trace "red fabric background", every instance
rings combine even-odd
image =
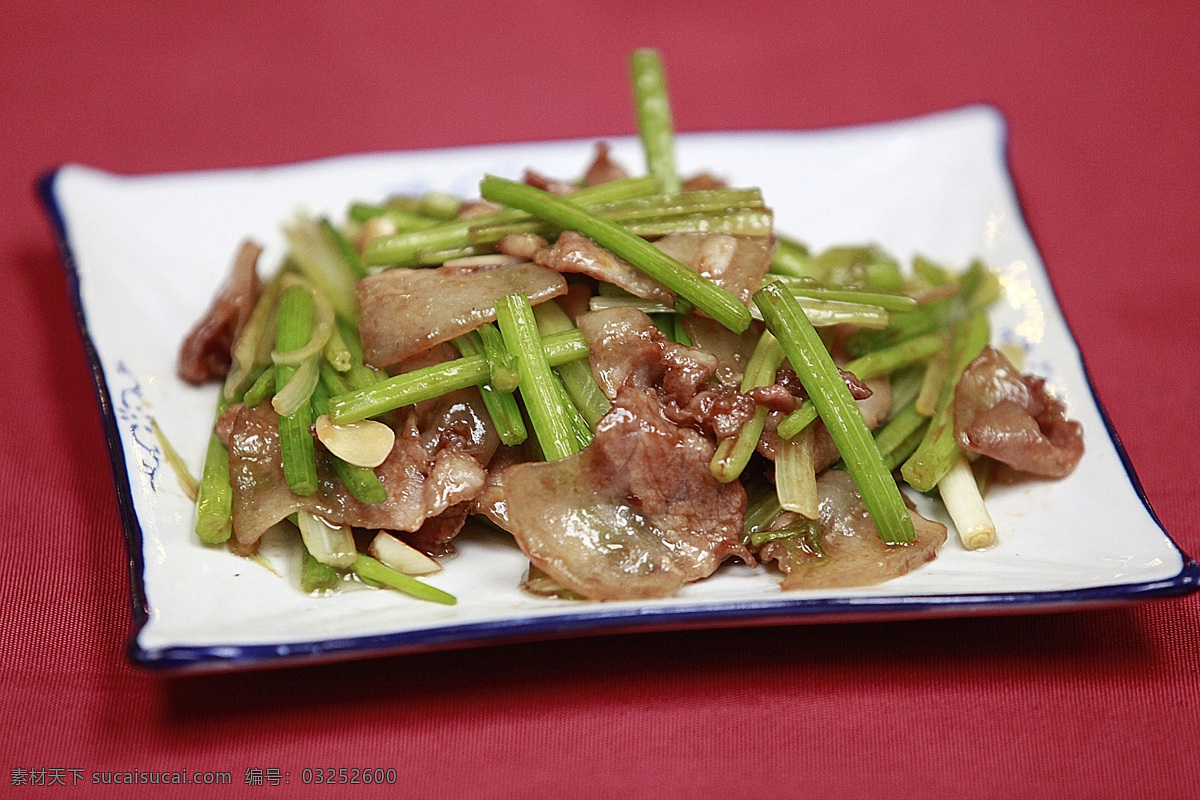
[[[0,796],[299,796],[303,767],[396,767],[404,784],[395,797],[1200,797],[1200,605],[1195,597],[1115,610],[1059,615],[601,637],[237,675],[169,679],[135,671],[123,658],[131,624],[126,563],[99,414],[52,237],[31,189],[41,171],[68,160],[129,173],[278,163],[355,151],[631,133],[625,58],[629,48],[650,44],[664,50],[679,129],[807,128],[890,119],[981,101],[996,104],[1009,119],[1011,167],[1030,223],[1098,391],[1163,523],[1188,553],[1200,553],[1198,307],[1200,296],[1200,4],[1184,2],[908,2],[903,4],[674,2],[362,3],[335,2],[37,3],[2,0],[0,12],[0,335],[7,361],[0,441]],[[94,770],[231,770],[234,786],[171,792],[86,786]],[[81,786],[56,790],[11,787],[11,769],[82,769]],[[247,789],[242,780],[248,766],[290,771],[290,787]]]

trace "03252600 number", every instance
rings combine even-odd
[[[327,767],[323,768],[304,768],[301,773],[301,779],[303,784],[395,784],[397,780],[397,773],[395,768],[342,768]]]

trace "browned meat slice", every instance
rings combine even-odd
[[[234,493],[233,518],[234,535],[243,547],[253,545],[269,527],[298,510],[307,510],[334,524],[398,531],[420,531],[426,521],[474,498],[482,491],[487,477],[483,465],[496,449],[496,437],[480,403],[469,397],[473,389],[438,398],[440,408],[411,409],[399,427],[393,451],[375,471],[389,493],[386,502],[366,505],[352,496],[337,479],[326,454],[318,450],[318,492],[305,498],[289,491],[283,473],[276,416],[268,403],[251,408],[231,406],[232,422],[227,425],[232,485]],[[421,541],[427,550],[435,551],[461,528],[461,518],[452,530],[442,522],[435,542]]]
[[[377,367],[390,366],[495,319],[495,301],[514,292],[524,292],[534,304],[565,293],[567,289],[565,280],[555,271],[529,263],[461,268],[443,267],[432,269],[393,269],[359,280],[358,292],[362,313],[361,332],[366,362]]]
[[[549,177],[532,170],[526,170],[524,176],[525,183],[555,195],[570,195],[583,186],[593,186],[628,177],[628,173],[618,164],[611,159],[609,145],[605,142],[597,142],[594,159],[587,169],[581,183],[577,183]]]
[[[769,268],[775,245],[774,236],[738,236],[708,233],[678,233],[666,236],[654,242],[658,248],[708,278],[747,305]]]
[[[502,529],[508,530],[508,518],[504,492],[504,477],[509,467],[525,461],[526,459],[522,448],[513,446],[501,446],[489,462],[487,468],[487,475],[484,488],[471,504],[471,513],[482,515]]]
[[[583,314],[576,322],[589,342],[591,365],[600,388],[611,401],[623,387],[655,388],[663,407],[663,414],[676,425],[687,425],[710,433],[719,439],[734,435],[754,412],[755,404],[752,398],[739,392],[736,386],[723,384],[712,380],[720,364],[718,357],[701,349],[678,344],[665,337],[642,311],[629,308],[613,308]]]
[[[709,279],[747,305],[769,267],[774,247],[774,238],[705,233],[680,233],[663,237],[654,243],[658,248]],[[636,296],[669,304],[675,302],[673,292],[616,255],[576,232],[568,231],[562,234],[553,246],[534,255],[535,262],[561,272],[577,272],[615,285]]]
[[[685,346],[669,340],[642,311],[630,308],[610,308],[581,315],[576,322],[589,344],[591,366],[601,389],[611,401],[623,386],[656,387],[664,407],[663,412],[675,424],[687,424],[721,439],[735,435],[760,403],[773,410],[770,422],[758,449],[773,460],[777,439],[775,429],[784,415],[795,409],[799,383],[790,370],[780,370],[779,383],[743,394],[739,391],[741,367],[737,353],[753,349],[752,342],[728,343],[724,352]],[[842,375],[862,408],[870,427],[874,427],[890,412],[891,398],[887,378],[864,383],[848,373]],[[827,458],[826,466],[838,457],[826,432],[818,443],[818,453]],[[726,381],[712,380],[724,369]],[[697,325],[694,330],[703,332],[705,326]],[[875,400],[867,400],[875,391]]]
[[[1044,380],[1035,376],[1023,375],[996,349],[988,347],[965,371],[956,388],[954,406],[956,439],[963,448],[998,460],[1018,471],[1047,478],[1061,478],[1071,473],[1082,456],[1084,449],[1082,425],[1067,418],[1064,405],[1046,391]]]
[[[561,585],[592,600],[619,600],[672,596],[686,583],[709,576],[726,557],[737,556],[754,563],[741,542],[746,496],[739,482],[720,484],[712,476],[708,465],[715,447],[705,436],[666,420],[654,392],[627,387],[620,391],[612,409],[597,425],[594,441],[580,453],[558,461],[517,464],[504,473],[504,491],[509,530],[533,564]]]
[[[838,588],[873,585],[901,576],[936,558],[937,552],[948,536],[945,525],[928,520],[910,509],[916,532],[916,542],[904,545],[888,545],[883,542],[860,497],[848,472],[830,469],[817,480],[820,503],[819,521],[823,529],[819,537],[821,557],[800,542],[787,545],[780,542],[768,542],[758,553],[763,561],[775,559],[786,575],[780,587],[785,590]]]
[[[456,551],[452,541],[465,525],[468,516],[471,503],[464,501],[450,507],[438,515],[429,518],[414,532],[401,532],[396,534],[412,547],[431,556],[440,556],[452,554]]]
[[[854,400],[864,400],[873,396],[874,390],[869,380],[865,382],[852,373],[839,368],[838,371],[841,378],[849,390]],[[777,384],[786,389],[796,398],[803,400],[808,396],[799,378],[793,369],[785,366],[779,369],[777,375]],[[879,410],[879,413],[886,415],[890,408],[890,402]]]
[[[675,397],[664,397],[663,414],[677,425],[688,425],[710,434],[719,440],[735,436],[746,422],[755,414],[756,403],[752,395],[739,393],[735,388],[712,383],[710,387],[696,393],[686,400]]]
[[[875,429],[887,419],[891,412],[893,402],[890,381],[886,375],[862,381],[848,372],[840,371],[855,400],[869,429]],[[835,444],[820,419],[813,423],[814,437],[814,465],[819,472],[840,460],[840,455]],[[777,427],[787,415],[781,411],[773,409],[769,413],[757,450],[764,456],[774,462],[779,442]],[[783,381],[786,385],[790,381],[785,377]]]
[[[596,142],[596,153],[593,161],[586,171],[583,182],[585,186],[593,186],[629,177],[627,171],[617,163],[610,158],[610,148],[607,142]]]
[[[667,352],[671,351],[677,354],[673,360],[683,372],[682,380],[696,384],[701,383],[716,371],[716,359],[695,348],[687,348],[670,341],[658,329],[646,314],[637,309],[617,307],[583,314],[575,321],[589,344],[589,359],[598,384],[608,399],[613,400],[621,388],[628,385],[643,389],[661,383],[669,367]]]
[[[523,261],[531,261],[538,251],[546,247],[548,242],[536,233],[520,233],[518,234],[509,234],[499,241],[496,246],[497,252],[515,257]]]
[[[693,176],[685,180],[682,185],[682,190],[689,191],[712,190],[726,188],[728,184],[726,181],[709,173],[705,172]]]
[[[224,378],[230,370],[232,346],[258,300],[260,285],[256,269],[261,247],[248,241],[242,244],[229,277],[206,313],[196,324],[183,341],[178,366],[179,378],[196,385]]]
[[[573,183],[552,178],[541,174],[535,171],[527,169],[524,174],[524,183],[554,195],[567,195],[577,191],[579,187]]]
[[[421,433],[421,441],[428,453],[450,448],[473,456],[479,463],[487,465],[500,444],[499,439],[478,389],[473,387],[447,393],[416,404],[412,407],[417,416],[417,426]],[[410,371],[457,358],[459,354],[453,346],[442,344],[402,364],[399,372]]]
[[[535,254],[534,261],[543,266],[565,273],[580,273],[615,285],[637,296],[669,304],[673,303],[674,295],[669,289],[592,240],[574,231],[564,231],[553,245]]]
[[[683,319],[684,330],[695,346],[716,357],[718,366],[714,377],[723,385],[740,387],[746,365],[764,329],[762,323],[756,321],[744,332],[739,335],[712,319],[695,314],[688,314]]]
[[[502,209],[502,206],[485,200],[469,200],[461,204],[457,218],[460,219],[469,219],[493,213]]]

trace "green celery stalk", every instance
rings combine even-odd
[[[457,601],[454,596],[442,590],[399,572],[366,555],[360,554],[350,568],[366,581],[385,585],[419,599],[450,605],[455,605]]]
[[[478,386],[486,408],[495,426],[501,442],[507,445],[516,445],[526,441],[527,432],[519,405],[511,390],[503,391],[495,387],[495,360],[486,356],[489,368],[490,377]],[[485,349],[480,336],[477,332],[473,331],[455,338],[452,342],[464,358],[483,354]]]
[[[658,187],[664,193],[678,192],[682,186],[675,165],[673,124],[661,58],[658,52],[652,49],[636,49],[630,56],[630,67],[639,133],[646,159],[648,172],[653,176]]]
[[[480,354],[434,365],[392,377],[354,391],[332,397],[330,401],[330,420],[339,424],[365,419],[414,403],[433,398],[451,391],[479,384],[489,379],[490,371],[486,357]],[[548,363],[553,366],[586,357],[588,352],[587,344],[581,333],[577,330],[545,337],[541,344]]]
[[[901,468],[901,475],[915,489],[925,492],[931,491],[954,464],[960,451],[954,437],[953,405],[955,388],[967,365],[980,354],[990,339],[990,328],[987,317],[982,313],[975,313],[958,325],[951,351],[950,362],[937,407],[919,447]]]
[[[733,331],[741,333],[749,326],[751,319],[748,309],[726,291],[649,243],[614,223],[592,214],[573,202],[524,184],[489,175],[481,182],[481,192],[485,198],[504,205],[521,209],[565,229],[574,230],[592,239],[664,285]]]
[[[517,361],[520,375],[519,390],[526,407],[534,433],[547,460],[557,460],[576,453],[580,449],[576,431],[564,405],[565,391],[558,389],[561,385],[546,359],[532,308],[526,295],[518,293],[501,298],[496,302],[497,322],[507,348]]]
[[[755,451],[765,425],[768,409],[758,405],[753,416],[744,423],[737,434],[720,442],[710,462],[710,472],[719,482],[726,483],[739,478]],[[762,334],[746,364],[741,387],[743,393],[759,387],[769,386],[775,382],[776,374],[784,358],[784,352],[776,338],[768,331]]]
[[[890,545],[915,541],[913,524],[898,488],[887,469],[861,413],[827,350],[801,308],[785,289],[770,283],[755,294],[754,299],[770,331],[775,335],[834,441],[884,542]]]
[[[277,415],[284,472],[288,486],[293,493],[304,496],[311,495],[317,490],[315,446],[310,430],[313,420],[311,403],[305,402],[291,415]],[[283,292],[279,307],[276,340],[276,351],[287,352],[298,349],[308,342],[311,330],[314,304],[312,294],[302,286],[294,286]],[[285,386],[297,371],[295,366],[279,365],[276,369],[276,386]]]
[[[611,409],[611,404],[605,396],[597,383],[588,360],[581,359],[561,364],[555,368],[572,402],[578,409],[591,428]],[[540,331],[543,336],[575,330],[575,326],[569,317],[555,301],[551,300],[534,306],[534,313]]]

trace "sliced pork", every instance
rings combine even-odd
[[[613,284],[636,296],[661,302],[668,305],[674,302],[674,294],[659,282],[647,276],[635,267],[580,233],[565,230],[553,245],[537,253],[533,258],[536,263],[563,273],[580,273]]]
[[[610,157],[610,148],[607,142],[597,142],[595,155],[593,160],[586,171],[583,182],[585,186],[593,186],[629,177],[628,172]]]
[[[711,441],[692,429],[677,426],[665,417],[654,391],[625,387],[619,391],[612,410],[597,424],[594,441],[579,453],[559,461],[519,463],[503,473],[508,529],[532,563],[561,585],[593,600],[625,600],[672,596],[686,583],[709,576],[726,557],[735,556],[754,563],[741,541],[746,495],[739,481],[721,485],[712,475],[708,466],[715,448]]]
[[[775,247],[775,238],[768,236],[739,236],[711,233],[678,233],[666,236],[654,242],[658,248],[723,288],[747,306],[769,268]]]
[[[469,396],[478,390],[470,389],[434,399],[427,408],[410,408],[397,426],[396,440],[390,455],[375,471],[389,494],[383,503],[366,504],[353,497],[336,476],[327,454],[318,449],[318,491],[307,498],[291,493],[283,474],[276,414],[266,402],[252,408],[232,406],[219,429],[226,430],[233,492],[233,533],[241,547],[251,547],[269,527],[297,511],[306,510],[334,524],[409,532],[421,531],[428,521],[461,504],[461,512],[424,531],[425,535],[412,543],[429,552],[445,552],[445,544],[457,533],[466,517],[466,505],[484,489],[487,476],[484,467],[499,443],[480,402]]]
[[[642,311],[629,308],[611,308],[582,315],[576,322],[589,343],[591,365],[601,389],[611,401],[625,385],[640,388],[655,387],[663,407],[663,414],[675,424],[689,425],[721,439],[735,435],[745,421],[755,413],[755,400],[750,396],[739,392],[736,386],[713,380],[721,364],[719,357],[702,349],[679,344],[667,338]]]
[[[242,244],[229,277],[210,307],[189,333],[182,343],[177,371],[180,378],[195,385],[222,379],[228,374],[232,359],[231,352],[232,346],[258,300],[261,285],[257,273],[257,261],[262,248],[248,241]]]
[[[780,587],[785,590],[841,588],[874,585],[900,576],[936,558],[937,551],[947,538],[947,528],[910,510],[917,538],[913,543],[902,545],[884,544],[848,472],[829,469],[818,480],[820,534],[818,547],[807,546],[801,538],[790,544],[767,542],[758,553],[760,560],[776,560],[785,575]]]
[[[561,196],[571,194],[578,190],[578,185],[570,182],[549,177],[532,170],[526,170],[524,174],[524,182],[529,185],[552,194]]]
[[[761,322],[753,321],[748,329],[742,333],[736,333],[710,318],[690,313],[683,318],[683,329],[695,346],[716,357],[717,367],[714,377],[723,385],[740,387],[745,368],[764,329]]]
[[[577,320],[577,325],[589,344],[589,359],[600,389],[612,401],[621,387],[628,385],[643,388],[668,382],[677,387],[688,386],[693,393],[715,373],[718,363],[715,357],[701,350],[678,344],[668,339],[642,311],[631,308],[616,307],[582,314]],[[669,370],[675,374],[667,379]]]
[[[555,271],[529,263],[425,269],[391,269],[358,281],[358,295],[362,311],[361,334],[366,362],[377,367],[391,366],[495,319],[495,303],[500,298],[516,292],[524,292],[534,304],[565,293],[568,287],[562,276]]]
[[[502,445],[488,463],[486,480],[484,488],[471,504],[471,513],[482,515],[498,527],[508,531],[509,524],[504,492],[504,477],[509,467],[527,460],[522,448],[515,446],[506,446]]]
[[[715,283],[747,305],[769,268],[775,241],[773,237],[738,236],[709,233],[680,233],[666,236],[656,241],[655,245],[661,250]],[[669,304],[674,303],[674,292],[611,252],[578,233],[567,231],[562,234],[553,246],[537,254],[534,259],[537,263],[559,271],[580,273],[615,285],[636,296]]]
[[[703,172],[695,175],[685,180],[682,185],[682,189],[686,191],[712,190],[725,188],[729,185],[725,180],[707,172]]]
[[[954,406],[956,440],[964,449],[993,458],[1020,472],[1047,478],[1061,478],[1071,473],[1083,455],[1084,447],[1082,425],[1067,418],[1064,405],[1046,391],[1044,379],[1021,374],[1001,352],[989,347],[966,368],[956,388]]]

